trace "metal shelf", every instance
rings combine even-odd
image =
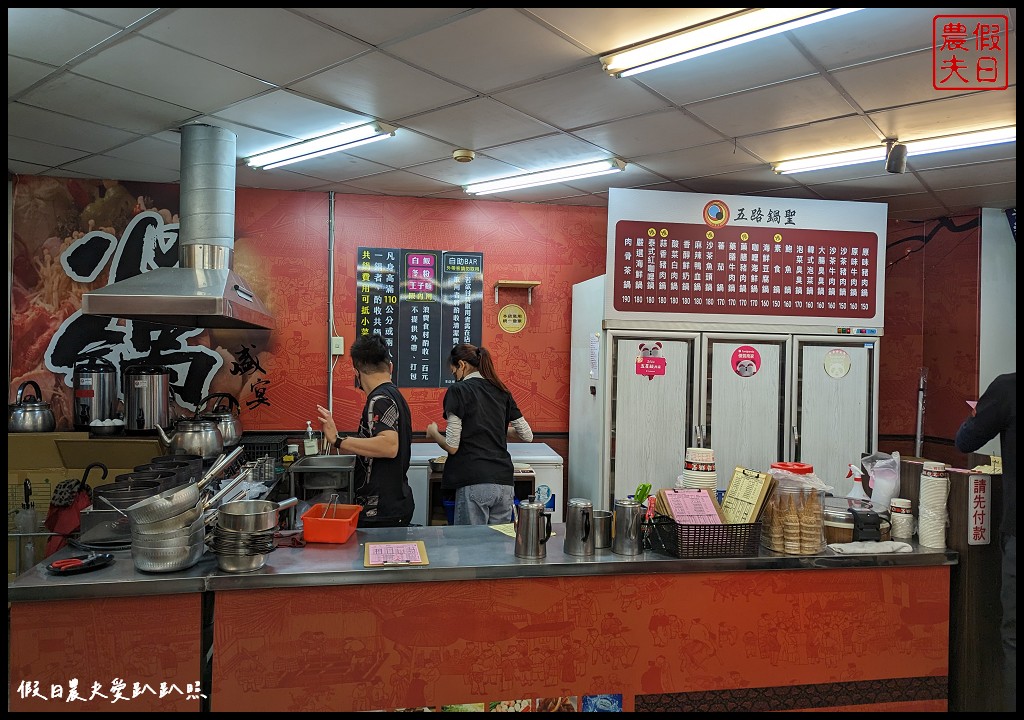
[[[494,283],[495,299],[495,304],[498,304],[498,298],[499,288],[524,288],[528,290],[528,304],[532,304],[532,289],[541,284],[541,281],[529,280],[499,280]]]

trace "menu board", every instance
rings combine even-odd
[[[830,334],[883,335],[887,207],[885,203],[814,200],[798,198],[741,196],[613,188],[609,190],[604,318],[609,327],[635,327],[637,323],[665,322],[673,329],[704,329],[710,325],[742,331],[822,332]]]
[[[614,304],[615,310],[638,312],[708,312],[718,314],[868,318],[875,316],[875,281],[878,271],[877,235],[867,232],[725,226],[714,230],[705,224],[621,221],[615,227]]]
[[[359,336],[380,333],[390,345],[394,364],[393,381],[400,387],[444,387],[452,382],[447,363],[451,348],[460,342],[480,345],[482,331],[483,253],[412,250],[408,249],[359,247],[357,260],[356,331]]]

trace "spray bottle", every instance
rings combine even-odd
[[[862,480],[863,474],[859,468],[853,464],[849,464],[849,471],[846,477],[853,478],[853,485],[847,497],[853,499],[870,501],[870,497],[865,493],[862,484]]]

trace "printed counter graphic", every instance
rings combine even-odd
[[[395,369],[394,380],[399,387],[442,387],[451,382],[446,363],[451,348],[458,343],[480,344],[482,324],[483,254],[362,247],[358,250],[357,271],[357,332],[359,336],[380,333],[391,346]]]
[[[872,318],[876,313],[876,276],[879,271],[878,236],[873,232],[801,229],[786,227],[760,227],[621,220],[615,225],[614,252],[614,309],[625,312],[684,313],[803,317]]]

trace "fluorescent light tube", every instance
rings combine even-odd
[[[909,157],[944,151],[955,150],[1014,141],[1016,137],[1016,127],[997,128],[998,129],[967,133],[922,140],[904,142]],[[778,174],[786,174],[810,171],[877,161],[885,162],[887,150],[884,146],[783,161],[774,165],[773,170]]]
[[[346,150],[393,136],[396,131],[395,127],[376,122],[350,128],[307,140],[279,149],[258,154],[246,159],[248,166],[267,170],[297,162],[311,159],[339,151]]]
[[[464,186],[464,191],[469,194],[480,195],[525,188],[624,171],[627,163],[615,158],[594,162],[544,171],[524,174],[487,182],[477,183]]]
[[[617,77],[627,77],[798,28],[858,11],[863,8],[757,8],[740,12],[615,53],[603,56],[601,62],[606,72]]]

